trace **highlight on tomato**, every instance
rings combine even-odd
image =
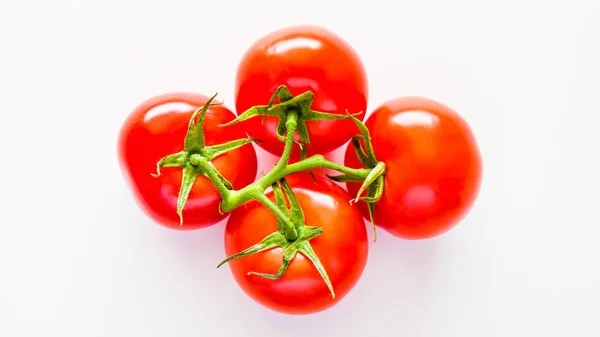
[[[184,222],[178,213],[178,198],[181,189],[183,168],[171,162],[159,170],[161,175],[157,176],[157,164],[166,156],[184,151],[186,135],[190,126],[190,119],[197,110],[208,102],[211,98],[201,94],[176,92],[164,94],[151,98],[137,106],[129,115],[121,128],[118,141],[118,154],[121,169],[139,207],[155,222],[172,229],[191,230],[210,226],[224,219],[227,215],[220,212],[219,205],[221,197],[211,180],[201,175],[195,177],[195,182],[190,183],[191,188],[182,213]],[[253,182],[257,172],[257,161],[254,149],[250,144],[222,154],[212,160],[212,164],[234,188],[241,188]],[[203,134],[206,146],[221,144],[246,137],[243,130],[235,126],[224,128],[218,126],[234,119],[235,115],[224,105],[209,105],[203,121]]]
[[[479,148],[472,130],[465,120],[456,112],[447,106],[424,97],[401,97],[384,102],[371,114],[365,124],[370,134],[373,151],[377,160],[385,164],[383,191],[378,201],[374,203],[374,223],[396,236],[407,239],[423,239],[435,237],[451,229],[469,212],[478,195],[482,178],[482,160]],[[351,167],[363,167],[351,142],[345,152],[345,165]],[[347,182],[347,189],[352,196],[358,194],[361,183]],[[365,218],[369,216],[368,204],[362,202],[358,203]]]
[[[257,302],[275,311],[290,314],[309,314],[325,310],[342,300],[355,285],[361,276],[366,265],[368,254],[368,241],[365,224],[361,214],[356,205],[350,205],[350,195],[341,187],[323,177],[316,177],[316,185],[308,174],[304,173],[286,177],[304,214],[306,225],[322,228],[322,234],[310,240],[310,244],[324,267],[335,293],[335,298],[312,262],[300,252],[295,255],[283,276],[274,280],[259,276],[253,273],[277,274],[282,264],[283,252],[281,246],[233,260],[228,262],[234,278],[243,291]],[[225,251],[228,256],[238,253],[256,244],[278,229],[276,218],[265,206],[253,201],[233,211],[226,226],[225,235]],[[273,191],[266,195],[274,201]]]
[[[363,120],[367,108],[368,86],[366,71],[358,54],[347,42],[332,32],[318,26],[294,26],[275,31],[255,41],[244,54],[238,66],[235,87],[235,106],[238,115],[255,106],[266,104],[279,86],[286,86],[294,97],[310,90],[314,95],[311,108],[321,112],[345,115],[347,110],[351,113],[362,113],[356,117]],[[308,155],[319,153],[325,154],[341,146],[353,136],[356,128],[351,120],[321,120],[306,122],[310,139],[308,146]],[[276,156],[283,152],[283,144],[277,137],[277,119],[269,116],[265,118],[255,118],[244,122],[248,135],[262,140],[258,145]],[[298,159],[299,152],[296,148],[292,155]]]

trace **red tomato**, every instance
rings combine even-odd
[[[347,109],[350,113],[364,112],[356,118],[363,120],[367,108],[368,90],[367,76],[361,60],[353,48],[338,36],[320,27],[308,26],[295,26],[276,31],[263,37],[254,43],[244,55],[238,67],[235,90],[236,108],[238,115],[255,105],[266,105],[278,86],[285,84],[294,96],[310,90],[315,96],[311,110],[345,115]],[[351,120],[340,121],[307,121],[310,138],[309,154],[319,153],[324,154],[341,146],[353,136],[356,128]],[[263,140],[259,145],[273,154],[280,155],[283,150],[283,143],[276,138],[276,126],[277,118],[268,116],[262,125],[262,118],[256,117],[244,123],[250,136]],[[298,152],[295,148],[294,156],[298,157]]]
[[[309,241],[330,278],[336,297],[332,298],[330,291],[312,263],[300,251],[291,262],[286,273],[279,280],[272,280],[253,275],[247,275],[250,271],[276,274],[282,263],[282,248],[276,248],[230,261],[229,265],[238,284],[250,297],[270,309],[289,314],[305,314],[318,312],[330,307],[341,300],[354,286],[363,272],[368,257],[368,240],[363,219],[357,207],[349,204],[350,197],[345,190],[324,178],[318,177],[316,186],[310,177],[303,174],[286,177],[304,212],[306,225],[323,228],[323,234]],[[235,210],[228,221],[225,234],[225,249],[228,256],[235,254],[259,242],[266,236],[277,230],[276,217],[258,202],[251,202]],[[272,192],[267,195],[274,201]]]
[[[466,215],[472,206],[478,194],[482,175],[482,162],[479,149],[470,127],[457,113],[446,106],[425,98],[415,97],[406,97],[388,101],[376,109],[365,124],[369,129],[375,154],[378,160],[383,161],[387,167],[383,196],[375,205],[374,219],[375,223],[397,237],[409,239],[422,239],[436,236],[449,230]],[[348,167],[361,167],[351,143],[346,151],[345,162]],[[360,186],[356,183],[348,183],[347,187],[351,195],[356,195]],[[367,207],[363,201],[359,205],[364,216],[368,217]]]
[[[152,176],[156,171],[157,162],[163,157],[183,150],[184,140],[190,118],[194,111],[205,103],[209,98],[203,95],[188,93],[170,93],[151,98],[140,105],[129,115],[120,132],[118,146],[121,168],[139,206],[147,214],[155,221],[169,228],[180,229],[180,221],[177,211],[177,200],[181,182],[181,168],[163,168],[159,177]],[[184,222],[182,229],[196,229],[215,224],[226,217],[219,212],[220,195],[209,179],[200,175],[196,180],[183,211]],[[257,168],[256,155],[252,145],[246,145],[213,159],[213,164],[222,175],[237,189],[253,182]],[[245,133],[237,126],[222,128],[217,125],[233,120],[236,116],[223,105],[210,107],[207,112],[204,125],[206,145],[212,145],[246,137]]]

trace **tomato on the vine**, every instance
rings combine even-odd
[[[349,44],[333,33],[323,28],[312,26],[294,26],[273,32],[256,41],[245,53],[238,67],[235,88],[235,102],[238,115],[254,106],[267,104],[271,96],[280,85],[285,85],[294,96],[311,90],[315,96],[311,109],[328,113],[342,114],[363,112],[357,118],[363,120],[366,112],[368,96],[368,84],[366,72],[359,56]],[[353,122],[349,120],[308,121],[307,126],[310,137],[309,154],[321,153],[325,154],[341,146],[352,137],[355,129]],[[244,122],[249,136],[261,139],[259,146],[276,155],[280,155],[283,150],[283,143],[277,139],[276,131],[277,117],[266,117],[263,124],[262,118],[254,118]],[[298,157],[298,151],[294,150],[294,157]]]
[[[206,103],[210,98],[201,94],[183,93],[170,93],[154,97],[140,104],[127,118],[120,131],[118,149],[121,168],[138,204],[143,211],[155,221],[169,228],[180,229],[180,219],[177,213],[177,201],[182,179],[182,169],[167,167],[161,169],[161,175],[157,177],[152,176],[157,170],[157,163],[165,156],[182,150],[190,119],[194,111]],[[220,195],[210,180],[200,175],[196,180],[183,210],[185,220],[181,230],[196,229],[212,225],[227,217],[219,209]],[[236,188],[241,188],[253,182],[257,168],[256,155],[253,147],[248,145],[223,154],[212,161],[217,170]],[[237,126],[225,128],[217,126],[235,119],[235,115],[223,105],[209,107],[204,122],[206,145],[219,144],[245,137],[245,133]]]
[[[479,148],[471,128],[461,116],[447,106],[426,98],[418,97],[404,97],[387,101],[376,109],[365,123],[370,133],[376,158],[386,164],[383,195],[374,207],[374,223],[396,236],[408,239],[423,239],[440,235],[455,226],[471,208],[478,194],[482,177],[482,161]],[[347,166],[357,168],[361,166],[351,142],[346,150],[345,161]],[[351,195],[356,195],[360,187],[360,183],[346,183]],[[359,202],[363,216],[368,217],[367,203]]]
[[[341,300],[354,286],[362,274],[366,264],[368,255],[368,240],[364,221],[357,207],[349,203],[351,198],[345,190],[324,178],[317,177],[317,185],[305,172],[286,177],[304,213],[306,225],[323,228],[323,233],[309,242],[328,274],[336,294],[334,299],[323,279],[309,259],[298,252],[281,278],[274,280],[247,274],[253,272],[276,274],[282,263],[282,248],[275,248],[228,262],[234,277],[239,285],[252,299],[273,310],[291,314],[306,314],[325,310]],[[277,230],[276,216],[260,203],[253,201],[233,211],[227,223],[225,235],[225,249],[227,255],[233,255],[259,242],[265,237]],[[272,191],[266,195],[274,201]]]

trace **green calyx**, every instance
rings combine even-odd
[[[182,167],[182,180],[178,197],[177,208],[177,213],[180,218],[180,226],[183,226],[183,217],[182,212],[195,181],[199,175],[205,176],[212,180],[222,196],[226,194],[234,188],[229,181],[219,173],[213,165],[211,161],[221,155],[257,140],[253,138],[238,139],[222,144],[208,146],[205,144],[204,125],[204,119],[209,107],[223,103],[212,103],[217,94],[215,94],[201,107],[193,113],[188,125],[188,130],[184,140],[184,149],[180,152],[168,155],[162,158],[157,164],[157,173],[152,175],[156,177],[161,176],[161,169],[167,167]]]
[[[332,297],[335,298],[335,293],[327,272],[310,244],[310,240],[322,234],[323,230],[321,228],[305,225],[305,220],[303,212],[291,188],[285,179],[281,179],[279,183],[274,183],[272,186],[275,197],[275,207],[285,214],[287,222],[278,216],[277,221],[278,230],[270,234],[258,243],[236,254],[229,256],[218,265],[217,268],[230,261],[278,247],[282,247],[282,263],[277,273],[272,274],[250,271],[247,275],[254,275],[272,280],[276,280],[282,277],[285,273],[291,262],[299,251],[311,261],[323,279],[331,293]],[[264,205],[265,201],[259,199]]]
[[[311,91],[307,91],[299,95],[294,97],[285,85],[281,85],[275,91],[267,105],[255,106],[247,110],[238,116],[235,120],[223,125],[226,126],[242,122],[251,118],[259,116],[263,116],[263,121],[266,116],[273,116],[278,118],[277,129],[277,135],[280,141],[286,142],[285,135],[287,131],[286,124],[288,120],[289,113],[293,111],[297,114],[297,124],[296,129],[301,143],[309,144],[310,142],[306,121],[329,120],[341,120],[349,118],[355,115],[343,115],[315,111],[310,108],[314,99],[314,95]],[[279,99],[279,103],[275,104],[275,99]],[[358,116],[361,112],[354,114]]]
[[[374,152],[369,131],[367,127],[359,120],[353,116],[349,115],[360,130],[361,134],[356,135],[351,139],[357,156],[362,165],[370,171],[366,177],[361,177],[348,173],[336,176],[327,176],[332,180],[340,182],[362,182],[356,197],[350,202],[357,202],[361,200],[367,203],[370,220],[374,234],[374,242],[377,238],[377,234],[374,219],[374,213],[375,203],[380,200],[383,194],[384,186],[384,177],[386,169],[385,163],[378,161]],[[360,141],[362,138],[364,145],[364,150]],[[366,196],[360,197],[366,191]]]

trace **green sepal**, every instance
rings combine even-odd
[[[323,229],[318,227],[310,226],[306,226],[302,228],[301,227],[300,234],[298,238],[298,239],[290,243],[289,247],[285,249],[294,249],[297,245],[299,243],[305,241],[309,241],[314,238],[315,238],[323,233]]]
[[[306,121],[329,120],[343,120],[361,114],[361,111],[353,115],[347,113],[346,115],[340,114],[327,113],[311,110],[310,108],[314,99],[314,95],[310,90],[294,97],[285,85],[281,85],[275,91],[271,97],[269,104],[262,106],[253,106],[239,115],[236,119],[220,126],[228,126],[239,123],[258,116],[263,116],[263,121],[266,116],[276,117],[279,119],[277,123],[277,138],[284,143],[286,139],[285,135],[287,131],[286,126],[287,116],[289,111],[293,111],[298,114],[298,118],[296,131],[301,141],[306,144],[310,144],[310,140]],[[275,103],[276,99],[279,99],[279,103]]]
[[[363,137],[362,135],[355,135],[351,140],[352,143],[355,151],[355,153],[361,164],[366,168],[373,167],[377,163],[365,153],[361,145],[360,140],[364,138]]]
[[[217,95],[216,92],[204,105],[195,111],[189,121],[188,127],[188,131],[185,137],[184,142],[184,150],[185,150],[191,153],[197,153],[205,147],[204,127],[204,119],[208,109],[212,104],[211,104],[214,99]]]
[[[279,185],[280,184],[274,183],[272,186],[276,201],[275,203],[278,208],[288,217],[289,217],[289,211],[286,206],[286,202],[284,196],[284,195]],[[277,218],[277,222],[278,230],[282,232],[284,231],[286,225],[282,219]]]
[[[161,169],[165,167],[183,167],[189,158],[189,153],[186,151],[180,151],[182,152],[175,153],[162,158],[157,164],[157,169],[155,174],[151,175],[158,178],[161,174]]]
[[[369,131],[366,125],[349,113],[346,113],[359,129],[361,133],[360,137],[354,136],[352,140],[360,160],[364,155],[367,158],[363,158],[365,161],[364,165],[368,167],[372,167],[378,163],[373,148]],[[365,152],[360,147],[360,138],[362,138],[365,146]],[[358,150],[359,149],[361,150],[359,156]]]
[[[357,202],[359,199],[360,195],[380,177],[385,173],[385,169],[386,167],[384,163],[383,162],[379,162],[374,168],[372,168],[360,188],[354,201]]]
[[[305,224],[305,220],[304,215],[302,209],[295,196],[293,192],[291,187],[284,178],[280,180],[281,186],[289,204],[289,212],[292,222],[295,226],[297,231],[303,228]]]
[[[221,155],[250,143],[258,141],[260,142],[260,140],[256,138],[243,138],[224,143],[210,146],[206,146],[201,152],[207,160],[212,160]]]
[[[376,180],[367,190],[367,197],[361,197],[360,200],[367,202],[368,211],[369,213],[369,217],[372,228],[374,235],[374,243],[377,239],[377,235],[376,226],[374,220],[375,203],[381,199],[383,192],[384,182],[384,178],[381,174]]]
[[[377,233],[376,226],[374,221],[375,203],[371,202],[368,202],[367,205],[368,209],[369,217],[371,224],[374,236],[374,237],[373,241],[376,242],[377,238]]]
[[[277,247],[287,246],[288,241],[283,234],[278,231],[277,232],[271,233],[258,243],[236,254],[230,256],[225,259],[217,265],[217,268],[228,262],[232,260],[241,258],[250,255],[258,253],[272,248]]]
[[[363,182],[363,178],[358,177],[353,175],[347,174],[343,174],[335,176],[333,176],[326,174],[327,177],[332,180],[338,182]]]
[[[189,195],[198,176],[202,175],[212,180],[217,186],[220,193],[225,193],[229,190],[233,190],[233,186],[214,166],[211,161],[217,157],[229,151],[239,148],[256,140],[253,138],[248,138],[240,139],[221,144],[206,146],[205,142],[204,125],[204,120],[207,112],[210,106],[220,105],[224,103],[213,103],[217,93],[208,99],[206,103],[195,111],[189,119],[187,132],[183,141],[183,151],[167,155],[159,160],[156,167],[157,171],[152,175],[158,178],[161,174],[161,169],[165,167],[182,167],[182,179],[177,202],[177,213],[180,219],[180,228],[183,224],[183,219],[182,212]]]
[[[207,161],[208,166],[214,171],[216,176],[221,182],[225,187],[225,188],[229,190],[233,190],[234,189],[232,184],[215,168],[211,161]],[[203,172],[202,174],[210,179],[211,178],[207,175],[209,174]]]
[[[377,179],[368,189],[366,197],[361,197],[358,199],[369,203],[375,203],[380,200],[383,194],[383,188],[384,184],[383,177],[379,176]]]
[[[276,280],[282,277],[285,273],[292,259],[296,256],[297,250],[294,249],[290,250],[287,249],[283,250],[283,257],[282,264],[279,269],[277,274],[272,274],[256,272],[251,271],[246,274],[248,275],[254,275],[272,280]]]
[[[252,107],[241,114],[236,118],[233,120],[227,123],[222,124],[218,125],[221,127],[225,127],[240,123],[249,119],[259,116],[267,116],[267,106],[254,106]],[[283,117],[283,115],[281,116],[276,116],[279,117]],[[271,115],[275,115],[273,114],[268,114]]]
[[[333,288],[332,284],[326,271],[320,260],[317,255],[312,248],[312,247],[308,241],[303,241],[298,244],[298,251],[299,251],[312,262],[315,267],[326,284],[333,298],[335,298],[335,292]]]
[[[333,177],[328,177],[333,180],[343,182],[362,182],[356,197],[351,202],[357,202],[361,200],[367,203],[370,221],[374,232],[374,242],[377,238],[377,233],[374,218],[375,203],[381,199],[383,192],[385,182],[384,178],[386,167],[384,163],[377,160],[373,147],[369,131],[365,124],[353,116],[349,115],[360,131],[360,134],[353,136],[351,141],[358,159],[365,168],[370,169],[370,171],[366,178],[362,179],[351,175],[345,174]],[[360,196],[367,190],[367,194],[364,198]],[[364,150],[361,144],[361,140],[364,145]]]
[[[180,227],[184,226],[183,225],[183,220],[182,211],[190,193],[196,179],[200,173],[197,167],[190,163],[186,163],[183,168],[182,173],[182,180],[177,202],[177,213],[180,219]]]
[[[269,109],[275,104],[275,100],[279,97],[280,102],[285,102],[290,100],[294,98],[294,97],[289,90],[285,85],[280,85],[272,95],[268,104],[267,107]]]
[[[361,186],[355,198],[350,202],[357,202],[360,200],[367,202],[370,220],[374,234],[374,241],[376,241],[377,237],[376,229],[374,221],[374,205],[382,197],[384,185],[384,176],[386,167],[383,162],[379,162],[374,168],[373,167]],[[366,189],[368,195],[365,197],[360,197]]]

